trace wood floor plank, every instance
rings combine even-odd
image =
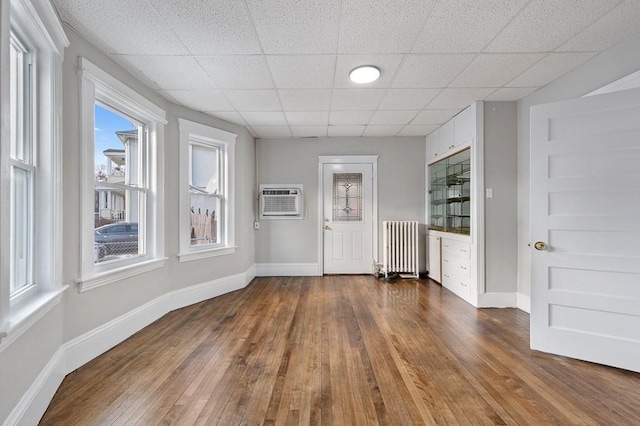
[[[475,309],[430,280],[398,280],[389,282],[366,276],[256,278],[247,288],[167,314],[119,345],[66,376],[40,423],[44,425],[297,425],[373,425],[486,424],[523,425],[571,424],[591,425],[640,424],[640,374],[536,352],[529,350],[529,315],[516,309]]]

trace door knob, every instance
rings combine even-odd
[[[325,225],[324,228],[326,230],[331,230],[331,228],[327,225]]]
[[[534,248],[539,251],[543,251],[547,249],[548,247],[546,243],[541,241],[536,241],[534,244]]]

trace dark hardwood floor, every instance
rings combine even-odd
[[[328,276],[324,277],[256,278],[247,288],[167,314],[126,341],[67,376],[42,419],[41,425],[139,425],[173,424],[177,425],[298,424],[373,425],[471,424],[640,425],[640,374],[531,351],[529,347],[529,315],[516,309],[475,309],[432,281],[402,280],[387,282],[367,276]]]

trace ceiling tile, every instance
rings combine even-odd
[[[563,45],[557,50],[562,51],[592,51],[605,50],[617,43],[634,35],[640,33],[640,2],[633,0],[629,0],[621,4]]]
[[[234,106],[237,111],[276,111],[282,109],[275,90],[225,90],[224,93],[227,97],[230,103]]]
[[[546,0],[532,0],[488,46],[484,51],[491,52],[543,52],[552,51],[556,49],[607,12],[619,2],[618,0],[574,0],[570,1]]]
[[[251,128],[258,138],[290,138],[292,135],[290,130],[288,126],[252,126]]]
[[[329,126],[328,131],[328,137],[348,137],[353,136],[357,137],[361,136],[366,126]]]
[[[428,106],[429,109],[458,109],[460,110],[467,107],[473,102],[482,100],[496,90],[493,88],[453,88],[443,90]]]
[[[333,110],[375,110],[379,104],[386,91],[383,89],[334,89],[331,108]]]
[[[403,128],[398,134],[400,136],[425,136],[436,130],[436,129],[440,127],[439,125],[408,125]]]
[[[424,110],[418,113],[418,114],[413,120],[410,124],[413,125],[440,125],[445,123],[460,111],[460,109],[430,109],[428,110]]]
[[[291,126],[291,131],[294,137],[326,137],[328,134],[328,130],[327,126]]]
[[[471,54],[443,55],[420,54],[418,55],[407,55],[396,76],[392,84],[393,87],[432,88],[444,87],[473,60],[476,55]]]
[[[310,89],[306,90],[277,90],[284,109],[290,111],[328,110],[330,109],[332,91],[329,89]]]
[[[374,111],[331,111],[329,118],[329,124],[333,126],[353,126],[366,125],[370,120],[374,113]]]
[[[413,53],[455,53],[480,52],[502,29],[523,6],[528,0],[458,0],[454,1],[440,1],[434,7],[422,32],[413,49]]]
[[[312,54],[335,53],[338,41],[338,33],[340,22],[340,12],[341,2],[337,0],[246,0],[265,54],[286,54],[297,53]],[[229,32],[233,35],[233,29]]]
[[[198,0],[149,0],[166,22],[182,41],[192,54],[217,54],[234,53],[241,54],[262,53],[249,16],[243,3],[232,0],[202,1]],[[127,8],[123,7],[123,11],[127,11],[130,2],[127,2]]]
[[[253,127],[256,126],[285,126],[288,124],[282,111],[272,111],[268,112],[242,112],[241,115],[243,117],[247,124]]]
[[[293,56],[267,56],[267,60],[277,88],[332,88],[335,70],[335,56],[331,55],[297,55]]]
[[[153,87],[169,90],[176,89],[216,89],[216,86],[195,59],[189,56],[164,56],[142,55],[112,55],[111,57],[123,66],[136,77],[142,80],[150,80],[154,83]]]
[[[196,58],[202,67],[220,89],[268,89],[273,88],[273,84],[269,69],[263,56],[259,55],[218,55],[216,56],[200,56]]]
[[[400,110],[421,109],[431,101],[442,89],[388,89],[379,107],[381,110]]]
[[[538,88],[536,87],[525,87],[523,88],[500,88],[486,98],[485,97],[485,101],[514,101],[519,100],[527,96],[533,92]]]
[[[404,111],[405,110],[387,111],[378,110],[374,114],[372,118],[369,123],[369,125],[380,126],[385,125],[406,125],[417,115],[418,111],[414,110]]]
[[[342,5],[342,12],[340,26],[339,53],[405,53],[410,51],[428,16],[435,1],[431,0],[343,0]]]
[[[381,72],[380,78],[374,82],[366,84],[366,88],[378,88],[389,87],[393,77],[404,55],[377,55],[371,54],[369,55],[338,55],[337,57],[334,86],[336,88],[362,88],[361,84],[354,83],[349,77],[350,72],[356,67],[364,65],[373,65],[379,68]]]
[[[166,93],[181,104],[197,111],[229,111],[234,109],[221,91],[217,90],[167,90]]]
[[[396,136],[400,130],[401,131],[404,126],[402,125],[391,126],[387,125],[381,126],[367,126],[363,133],[363,137],[385,137]]]
[[[544,54],[538,53],[531,53],[529,54],[481,54],[461,73],[451,82],[450,87],[499,87],[503,86],[525,70],[544,57]]]
[[[220,119],[233,123],[241,125],[246,125],[246,123],[240,114],[236,112],[231,111],[229,112],[207,112],[207,114]]]
[[[79,33],[93,45],[108,54],[148,54],[153,55],[188,54],[189,52],[175,34],[167,29],[166,22],[160,17],[155,9],[145,0],[132,0],[127,2],[126,6],[116,1],[92,0],[55,0],[54,3],[62,21],[67,23]]]
[[[580,52],[576,53],[552,53],[550,54],[514,79],[509,82],[506,86],[515,87],[530,87],[543,86],[563,75],[575,67],[583,63],[595,55],[593,52]]]
[[[328,125],[329,115],[329,111],[286,111],[285,114],[289,125],[294,126],[320,126],[318,125],[326,126]]]

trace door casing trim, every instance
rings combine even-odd
[[[378,155],[345,155],[341,156],[318,156],[318,254],[318,268],[321,276],[324,274],[324,229],[323,231],[324,202],[323,169],[325,164],[372,164],[372,205],[373,233],[372,237],[373,253],[374,262],[378,262],[379,258],[378,236],[378,198],[377,167]]]

